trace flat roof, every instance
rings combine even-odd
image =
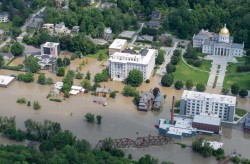
[[[47,43],[43,44],[43,47],[54,47],[59,45],[61,43],[49,42],[45,42]]]
[[[215,150],[220,149],[218,148],[222,148],[223,144],[222,142],[210,141],[204,141],[208,143],[209,143],[210,146]],[[204,142],[201,144],[204,145]]]
[[[2,86],[6,86],[13,81],[11,80],[14,80],[16,78],[11,76],[0,75],[0,85]]]
[[[230,105],[234,105],[235,107],[236,103],[236,98],[237,97],[224,95],[216,94],[202,92],[198,92],[194,91],[184,90],[184,91],[182,95],[182,99],[192,99],[204,101],[207,99],[213,99],[213,102],[229,104]]]
[[[109,48],[114,49],[121,49],[127,42],[127,40],[123,39],[115,39],[111,45],[110,44]]]
[[[211,125],[220,126],[221,124],[221,118],[213,116],[199,115],[195,115],[193,121],[194,122],[204,124]]]
[[[110,56],[109,60],[110,62],[125,63],[143,64],[148,64],[152,58],[152,56],[158,51],[154,49],[148,49],[148,53],[144,56],[145,55],[136,54],[124,53],[120,52],[116,52],[112,55]]]

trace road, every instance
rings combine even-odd
[[[11,38],[9,37],[0,45],[0,49],[6,45],[7,43],[11,41]]]
[[[35,16],[37,14],[45,10],[46,7],[41,8],[37,13],[32,14],[32,16],[26,20],[25,24],[21,27],[22,32],[26,31],[28,24],[30,24]]]
[[[136,41],[139,34],[144,26],[144,23],[140,23],[140,28],[135,34],[133,38],[131,43],[129,43],[129,46],[134,46],[135,41]]]
[[[161,47],[160,49],[165,51],[168,53],[163,57],[165,57],[165,61],[164,62],[157,71],[156,73],[159,75],[163,76],[166,72],[166,67],[167,65],[170,61],[174,51],[176,48],[178,44],[178,42],[175,42],[173,47]]]

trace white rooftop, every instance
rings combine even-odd
[[[207,99],[213,99],[213,102],[223,103],[235,106],[236,104],[236,97],[232,96],[223,95],[217,94],[208,93],[192,91],[184,90],[183,94],[182,95],[182,99],[190,99],[201,100],[203,101]]]
[[[221,124],[221,118],[212,116],[200,115],[195,115],[193,121],[193,122],[205,124],[210,125],[220,126]]]
[[[111,45],[110,44],[109,48],[114,49],[121,49],[127,42],[127,40],[123,39],[115,39]]]
[[[157,50],[152,49],[148,49],[148,53],[144,56],[145,55],[136,54],[124,53],[120,52],[116,52],[112,55],[110,56],[109,60],[110,62],[127,63],[141,64],[145,64],[145,65],[149,63],[152,58],[153,54],[154,56]]]
[[[43,47],[54,47],[59,45],[59,43],[51,42],[45,42],[47,43],[43,44]]]
[[[0,85],[5,86],[7,86],[11,81],[15,79],[15,77],[10,76],[0,75]]]
[[[222,148],[223,144],[222,142],[210,141],[205,141],[205,142],[209,143],[211,147],[215,150],[218,150],[216,149]],[[202,145],[204,145],[204,141],[203,143]]]
[[[54,88],[59,89],[59,90],[62,89],[63,83],[64,82],[57,82],[54,84]]]

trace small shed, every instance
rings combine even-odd
[[[101,88],[102,87],[97,87],[96,90],[96,95],[100,97],[109,97],[111,92],[111,89],[107,87]]]

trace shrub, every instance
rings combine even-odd
[[[61,102],[63,101],[60,99],[58,99],[54,98],[56,99],[50,98],[52,99],[49,99],[50,101]]]
[[[124,96],[128,96],[133,97],[134,96],[136,92],[135,88],[132,87],[128,85],[124,86],[123,90],[123,94]]]
[[[38,101],[34,101],[33,104],[33,109],[37,110],[41,108],[41,106],[39,102]]]
[[[170,60],[171,64],[176,65],[178,64],[179,60],[180,59],[176,56],[172,56],[171,58],[171,62]]]
[[[232,85],[231,86],[231,93],[235,95],[238,95],[240,88],[239,84],[235,83]]]
[[[79,72],[77,72],[75,76],[76,79],[83,79],[83,74]]]
[[[166,74],[162,77],[161,82],[161,84],[166,87],[170,87],[173,83],[174,82],[174,78],[172,74]]]
[[[27,102],[28,101],[24,98],[19,98],[18,100],[17,98],[17,103],[22,104],[26,104]]]
[[[198,83],[196,86],[196,90],[199,92],[204,92],[206,89],[205,85],[201,83]]]
[[[48,77],[46,80],[46,84],[51,85],[54,83],[52,78]]]
[[[167,73],[171,73],[176,71],[176,66],[170,63],[168,65],[167,63],[166,69]]]
[[[192,89],[193,87],[193,81],[191,80],[187,80],[186,83],[186,85],[185,85],[188,90]]]
[[[27,106],[31,106],[31,102],[29,101],[28,100]]]
[[[223,87],[221,92],[225,95],[227,95],[229,93],[229,89],[227,88],[225,88]]]
[[[87,121],[87,122],[92,123],[93,123],[95,119],[94,114],[88,113],[85,115],[85,117]]]
[[[242,89],[239,91],[239,95],[244,98],[244,97],[248,96],[248,91],[246,89]]]
[[[150,83],[150,80],[148,79],[144,82],[146,83]]]

